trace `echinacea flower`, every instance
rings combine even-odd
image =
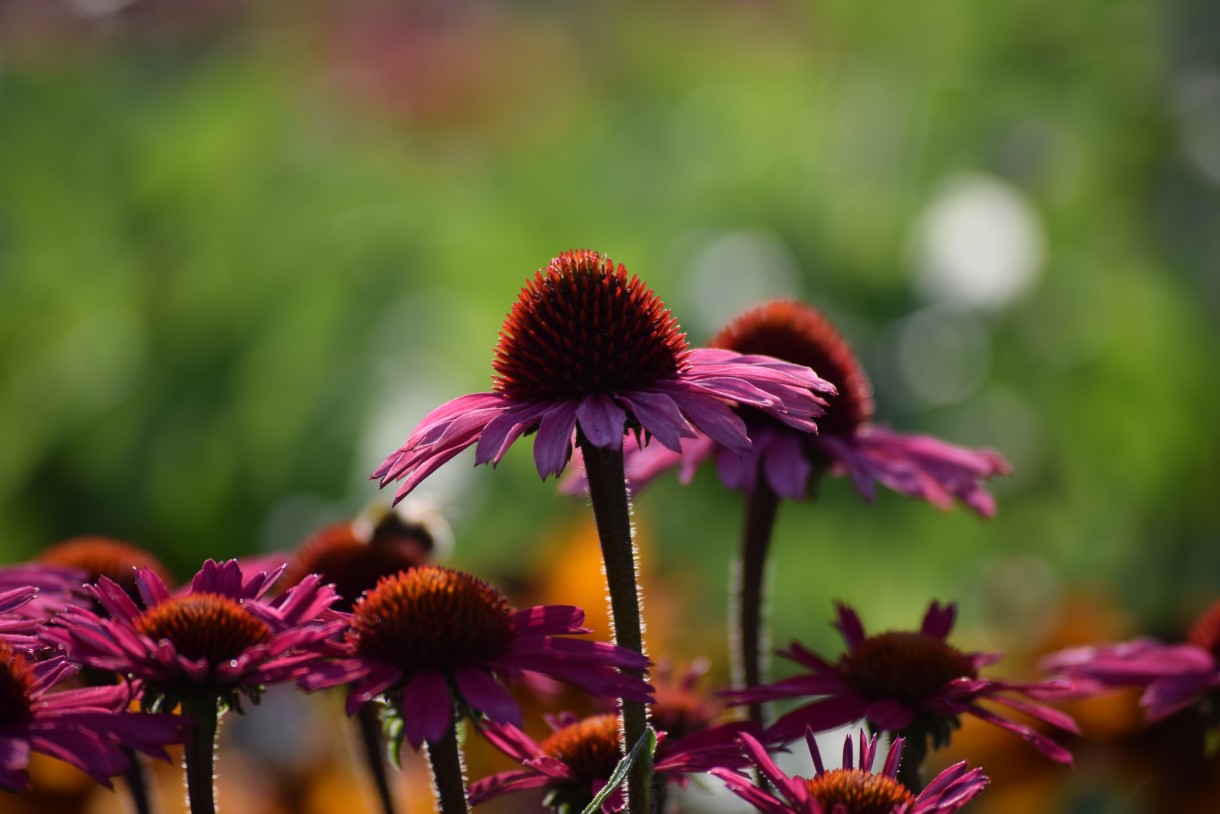
[[[609,643],[567,638],[568,634],[585,634],[583,610],[567,606],[540,606],[514,611],[504,596],[487,583],[463,572],[433,565],[423,565],[385,578],[354,605],[348,632],[336,659],[315,668],[299,682],[307,691],[351,683],[347,706],[350,715],[377,696],[384,696],[402,719],[404,737],[414,748],[441,741],[455,726],[455,694],[461,706],[496,722],[519,724],[522,716],[517,702],[498,680],[523,672],[534,672],[575,685],[599,696],[646,701],[650,696],[650,686],[626,671],[643,671],[648,664],[646,657]]]
[[[982,791],[990,781],[979,768],[969,769],[964,761],[947,768],[916,794],[897,780],[904,744],[902,737],[895,740],[879,773],[873,771],[878,742],[876,735],[870,738],[860,733],[857,761],[850,735],[845,739],[842,768],[826,770],[812,732],[806,731],[806,739],[815,766],[815,775],[810,778],[786,775],[774,762],[760,743],[747,734],[741,736],[741,745],[769,786],[762,788],[745,775],[724,769],[713,769],[711,773],[725,782],[728,788],[763,814],[948,814],[957,811]]]
[[[96,583],[103,575],[118,584],[134,599],[138,597],[136,585],[136,575],[139,570],[148,569],[157,575],[162,581],[166,581],[168,572],[155,556],[141,548],[124,541],[104,536],[80,536],[64,540],[44,550],[37,559],[44,565],[62,568],[74,569],[85,574],[84,582]]]
[[[33,662],[0,638],[0,788],[17,792],[29,787],[28,766],[32,751],[45,754],[73,765],[103,785],[111,787],[110,777],[123,773],[131,766],[131,749],[162,759],[169,759],[162,746],[183,741],[185,727],[178,716],[131,713],[126,710],[132,692],[126,683],[109,686],[57,690],[53,689],[76,674],[77,668],[61,657]]]
[[[906,737],[920,763],[930,743],[933,749],[946,744],[961,715],[968,714],[1017,734],[1056,762],[1069,764],[1072,756],[1066,749],[1031,727],[1005,717],[979,703],[994,702],[1062,730],[1079,733],[1071,716],[1028,699],[1064,698],[1071,688],[1066,682],[1014,682],[981,678],[978,670],[1001,659],[999,654],[963,653],[946,641],[955,621],[955,606],[932,602],[918,631],[889,631],[867,637],[855,611],[839,603],[837,627],[848,648],[835,663],[828,662],[795,642],[779,654],[806,668],[809,673],[728,694],[738,703],[812,697],[812,701],[780,717],[768,732],[784,744],[800,737],[807,727],[821,733],[865,718],[874,730],[898,733]]]
[[[801,432],[813,432],[825,401],[817,394],[832,394],[834,388],[807,368],[766,357],[719,349],[691,349],[665,305],[642,281],[597,252],[582,250],[563,253],[528,281],[505,320],[495,352],[493,390],[459,397],[432,411],[374,473],[383,486],[402,478],[395,500],[401,499],[437,468],[476,443],[476,464],[498,463],[516,438],[535,432],[534,459],[543,479],[566,468],[577,436],[602,449],[620,449],[626,430],[650,436],[671,450],[679,450],[682,439],[696,437],[696,430],[737,454],[747,453],[751,443],[745,425],[729,405],[747,406]]]
[[[941,508],[951,508],[955,497],[983,517],[995,514],[995,500],[982,486],[987,479],[1009,473],[1008,462],[994,450],[959,447],[928,435],[902,435],[872,423],[874,408],[870,381],[846,341],[824,315],[813,308],[791,300],[777,300],[751,309],[732,321],[709,341],[709,346],[747,355],[766,355],[811,368],[837,388],[837,395],[829,396],[825,414],[818,418],[818,433],[813,435],[744,404],[740,412],[754,445],[747,451],[731,447],[708,435],[683,438],[680,451],[655,445],[627,452],[626,473],[633,486],[642,486],[666,470],[678,466],[680,480],[688,482],[701,462],[712,459],[723,483],[732,489],[753,493],[760,479],[779,496],[796,500],[804,500],[821,472],[847,473],[862,497],[872,501],[877,483],[901,494],[921,499]]]
[[[622,758],[618,716],[605,713],[584,718],[568,714],[547,719],[554,731],[539,743],[516,726],[489,724],[481,728],[482,733],[497,749],[522,764],[522,768],[485,777],[471,784],[469,798],[472,806],[504,794],[527,789],[546,789],[545,804],[556,812],[584,810],[604,787]],[[725,730],[712,747],[710,741],[691,735],[687,745],[669,739],[660,731],[653,766],[653,779],[685,785],[690,774],[705,772],[717,766],[744,766],[745,762],[735,744],[741,725],[732,730]],[[609,793],[601,808],[607,814],[623,810],[625,804],[624,791],[620,788]]]
[[[1200,704],[1210,726],[1220,727],[1220,601],[1216,601],[1198,618],[1183,644],[1167,644],[1148,638],[1141,638],[1118,644],[1071,648],[1052,655],[1043,661],[1043,668],[1070,678],[1083,694],[1095,694],[1107,688],[1142,687],[1145,691],[1140,700],[1149,720],[1158,721],[1196,704]]]
[[[181,699],[215,696],[238,709],[241,695],[257,696],[264,685],[295,679],[320,658],[314,646],[344,627],[337,615],[323,616],[335,599],[332,589],[313,576],[271,601],[262,598],[278,577],[280,572],[245,575],[236,560],[220,564],[208,559],[185,592],[171,594],[159,576],[147,567],[137,572],[135,584],[144,605],[141,609],[118,583],[104,576],[89,590],[101,609],[70,608],[42,633],[47,640],[61,647],[74,662],[137,679],[143,686],[142,699],[149,705],[171,708]]]
[[[298,548],[284,573],[283,584],[294,585],[312,573],[320,575],[324,582],[333,584],[338,598],[335,610],[349,612],[356,601],[383,578],[431,561],[435,550],[449,546],[447,523],[438,515],[430,514],[425,517],[408,516],[400,504],[399,508],[378,507],[353,520],[331,524],[311,534]]]

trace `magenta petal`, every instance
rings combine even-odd
[[[926,613],[921,628],[921,632],[926,635],[945,640],[954,627],[956,612],[955,603],[950,603],[943,606],[933,600]]]
[[[857,613],[849,606],[843,603],[836,603],[837,620],[834,625],[840,632],[849,650],[853,650],[861,644],[865,638],[864,629]]]
[[[26,740],[8,736],[0,735],[0,767],[10,771],[21,770],[28,766],[30,758],[30,746]]]
[[[869,705],[865,711],[865,717],[880,730],[891,732],[897,732],[908,726],[914,718],[913,711],[905,705],[893,700],[885,700]]]
[[[454,725],[454,705],[445,678],[439,673],[431,671],[415,675],[404,687],[402,705],[406,738],[417,751],[424,741],[439,742]]]
[[[468,793],[468,802],[472,805],[476,805],[501,795],[515,791],[546,786],[552,780],[548,776],[528,770],[516,770],[496,774],[477,780],[470,785]]]
[[[738,415],[723,402],[702,394],[691,393],[679,388],[671,395],[683,412],[699,429],[722,445],[739,454],[749,451],[751,446],[744,423]]]
[[[505,407],[501,413],[484,427],[480,434],[476,449],[476,464],[498,463],[511,445],[521,434],[537,424],[547,404],[534,404],[521,407]]]
[[[547,605],[518,610],[514,615],[514,626],[517,636],[528,635],[537,635],[541,636],[558,634],[589,633],[589,629],[583,627],[586,613],[580,608],[573,606]]]
[[[761,454],[765,476],[768,484],[778,495],[794,500],[801,500],[807,495],[808,483],[813,467],[805,452],[802,437],[788,432],[774,434]],[[756,446],[759,439],[754,438]]]
[[[610,449],[620,447],[626,420],[626,415],[623,409],[606,395],[594,395],[582,400],[576,410],[577,421],[585,437],[597,448]]]
[[[989,710],[977,705],[970,705],[968,711],[983,720],[1018,735],[1051,759],[1069,766],[1072,762],[1072,756],[1070,752],[1047,737],[1027,726],[1005,718]]]
[[[640,425],[664,446],[674,452],[679,452],[682,438],[692,437],[696,434],[683,416],[677,404],[667,394],[642,391],[633,391],[621,395],[620,399],[630,407],[632,413]]]
[[[546,410],[541,419],[534,443],[534,457],[537,470],[542,478],[561,472],[567,464],[573,448],[572,438],[576,423],[577,409],[575,402],[568,401],[559,403]]]
[[[29,603],[38,594],[38,588],[32,587],[21,587],[5,591],[0,594],[0,614],[5,614],[17,609]]]
[[[521,725],[521,709],[511,694],[484,670],[477,668],[463,668],[456,671],[454,676],[458,689],[469,706],[485,715],[491,720],[501,724]]]

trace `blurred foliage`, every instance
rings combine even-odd
[[[325,4],[202,2],[190,13],[162,0],[0,4],[0,536],[5,560],[18,560],[67,535],[102,532],[147,545],[184,575],[204,558],[291,547],[320,522],[350,515],[378,493],[364,478],[433,405],[486,386],[499,324],[525,278],[561,250],[584,245],[607,252],[653,285],[697,342],[760,295],[796,294],[834,315],[874,376],[881,422],[999,449],[1014,460],[1015,476],[996,485],[1001,515],[987,523],[883,494],[867,507],[842,480],[827,482],[815,504],[783,506],[775,553],[775,634],[832,646],[830,598],[858,604],[871,627],[908,626],[932,596],[963,601],[966,617],[1012,633],[1039,624],[1065,584],[1094,583],[1121,595],[1136,614],[1168,624],[1220,590],[1220,423],[1220,48],[1214,4],[1147,0],[859,2]],[[560,535],[586,511],[539,482],[524,444],[495,471],[470,469],[465,455],[423,488],[454,512],[458,563],[524,587],[547,562],[538,541]],[[740,507],[704,472],[690,489],[660,482],[636,502],[656,574],[692,587],[687,623],[719,633]],[[1027,280],[993,303],[963,302],[927,283],[921,258],[938,200],[962,188],[1001,198],[1000,222],[949,236],[984,258],[1025,252]],[[1029,227],[1009,253],[1005,216]],[[930,324],[942,344],[919,345]]]

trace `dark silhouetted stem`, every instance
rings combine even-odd
[[[905,739],[903,751],[897,774],[897,780],[905,786],[914,795],[918,795],[924,788],[922,768],[928,750],[925,736],[918,732],[904,732],[900,733]]]
[[[427,741],[427,753],[432,772],[438,811],[442,814],[468,814],[467,796],[461,752],[457,743],[456,725],[449,728],[446,735],[438,742]]]
[[[733,586],[733,604],[736,610],[733,652],[735,689],[757,686],[767,679],[769,660],[769,633],[764,616],[766,602],[765,591],[767,557],[779,505],[779,497],[760,476],[756,488],[747,498],[739,564],[736,573],[737,584]],[[764,720],[764,704],[755,702],[748,705],[749,719],[764,727],[768,722]]]
[[[129,747],[122,747],[130,762],[129,767],[124,776],[135,814],[153,814],[153,809],[149,795],[146,769],[142,758],[133,750]]]
[[[642,622],[629,503],[621,449],[609,450],[598,448],[582,438],[580,444],[583,455],[591,500],[602,551],[610,598],[615,643],[643,655]],[[627,786],[628,811],[632,814],[649,814],[652,767],[651,755],[645,749],[630,771]],[[648,723],[646,706],[640,702],[621,700],[624,754],[642,738]]]
[[[195,728],[185,744],[184,759],[190,814],[215,814],[214,771],[215,746],[218,729],[218,699],[214,697],[205,697],[183,701],[183,712],[195,722]]]
[[[396,810],[388,776],[385,743],[377,704],[367,703],[358,711],[357,720],[363,754],[384,814],[395,814]]]

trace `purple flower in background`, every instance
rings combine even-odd
[[[1140,701],[1150,720],[1157,721],[1197,704],[1202,704],[1211,725],[1220,727],[1220,600],[1211,605],[1192,627],[1185,644],[1167,644],[1145,638],[1119,644],[1071,648],[1052,655],[1043,661],[1044,668],[1072,679],[1082,694],[1093,694],[1115,687],[1141,687],[1146,689]]]
[[[474,805],[504,794],[527,789],[546,789],[546,805],[555,811],[583,810],[606,784],[621,759],[619,722],[616,714],[604,714],[583,718],[567,714],[547,720],[554,731],[539,743],[513,725],[487,725],[481,729],[486,738],[502,752],[522,764],[521,768],[483,778],[470,785],[469,800]],[[744,766],[746,762],[734,743],[744,724],[738,724],[734,730],[721,730],[714,740],[693,735],[673,743],[660,732],[653,768],[655,778],[686,785],[688,774],[705,772],[716,766]],[[607,814],[623,810],[625,800],[621,787],[611,793],[601,806]]]
[[[675,452],[683,439],[701,433],[734,453],[745,454],[752,444],[745,425],[730,405],[744,405],[800,433],[812,432],[825,403],[816,393],[833,394],[834,388],[805,367],[771,358],[726,350],[690,349],[673,316],[643,282],[595,251],[564,252],[528,282],[505,320],[495,352],[493,390],[453,399],[427,415],[400,449],[388,457],[373,475],[383,485],[405,477],[395,496],[400,500],[432,472],[471,445],[476,445],[476,464],[498,463],[517,437],[535,432],[534,458],[541,477],[560,473],[569,461],[577,431],[597,448],[618,449],[627,430],[652,437]]]
[[[768,731],[779,742],[797,740],[808,727],[819,733],[865,719],[876,729],[904,734],[921,763],[929,741],[934,748],[947,744],[960,715],[968,714],[1017,734],[1053,760],[1067,764],[1071,762],[1070,752],[1033,728],[1005,717],[979,703],[991,701],[1065,731],[1079,733],[1070,715],[1026,699],[1066,698],[1072,687],[1065,682],[1013,682],[979,678],[979,669],[1000,660],[1000,654],[963,653],[946,642],[955,620],[955,606],[931,603],[919,631],[886,632],[867,637],[855,611],[840,603],[837,626],[848,648],[836,663],[826,661],[795,642],[779,654],[805,667],[810,672],[776,682],[729,693],[735,703],[761,702],[814,696],[813,700],[779,718]]]
[[[336,598],[331,586],[321,586],[317,577],[307,578],[272,601],[262,598],[279,576],[279,571],[245,575],[236,560],[220,564],[208,559],[187,590],[172,595],[156,573],[146,568],[137,573],[135,584],[145,608],[140,608],[117,582],[104,577],[89,590],[100,606],[99,611],[71,607],[42,633],[44,638],[63,649],[72,660],[96,669],[122,674],[142,682],[142,700],[155,706],[163,699],[166,709],[185,697],[214,696],[239,709],[240,694],[257,696],[264,685],[296,678],[322,657],[315,650],[321,642],[343,628],[342,618],[327,610]]]
[[[30,785],[26,769],[32,752],[40,752],[71,764],[109,788],[110,777],[125,772],[131,764],[130,749],[155,757],[169,759],[162,746],[184,740],[184,722],[175,715],[130,713],[126,709],[132,691],[125,683],[111,686],[50,691],[76,674],[78,669],[60,657],[38,662],[30,660],[0,639],[0,788],[19,792]]]
[[[417,750],[424,742],[439,742],[455,724],[455,692],[462,706],[495,722],[521,724],[521,708],[498,680],[528,671],[578,686],[598,696],[649,701],[650,686],[622,670],[642,672],[648,663],[645,657],[613,644],[564,637],[591,632],[583,627],[584,611],[570,606],[540,606],[514,611],[503,595],[483,581],[465,573],[433,565],[422,565],[386,578],[354,604],[348,633],[335,660],[319,666],[301,679],[301,686],[310,691],[350,683],[347,708],[350,715],[377,696],[384,696],[401,717],[405,739]]]
[[[680,467],[679,478],[688,483],[699,463],[712,458],[723,483],[733,489],[753,493],[760,476],[777,495],[796,500],[805,498],[819,473],[830,471],[848,475],[861,495],[873,501],[878,483],[898,493],[921,499],[946,510],[957,498],[983,517],[995,514],[995,500],[981,485],[986,480],[1009,472],[1008,462],[993,450],[960,447],[926,435],[903,435],[872,424],[873,404],[870,381],[845,340],[819,311],[795,301],[780,300],[761,305],[739,316],[708,342],[711,346],[742,354],[771,356],[811,368],[838,388],[819,420],[817,435],[780,421],[743,403],[740,412],[754,445],[747,451],[731,447],[706,434],[682,438],[680,448],[655,446],[627,451],[626,474],[634,486],[640,487],[670,468]]]
[[[887,755],[880,774],[873,771],[878,739],[860,734],[858,760],[854,759],[851,736],[845,739],[842,768],[827,771],[811,731],[806,731],[806,739],[815,767],[815,775],[808,779],[784,774],[759,742],[747,734],[741,735],[741,744],[767,785],[762,787],[743,774],[724,769],[713,769],[711,773],[723,780],[730,789],[763,814],[947,814],[957,811],[982,791],[990,781],[979,768],[968,769],[965,762],[955,764],[942,772],[916,795],[896,779],[904,745],[903,738],[897,738]]]

